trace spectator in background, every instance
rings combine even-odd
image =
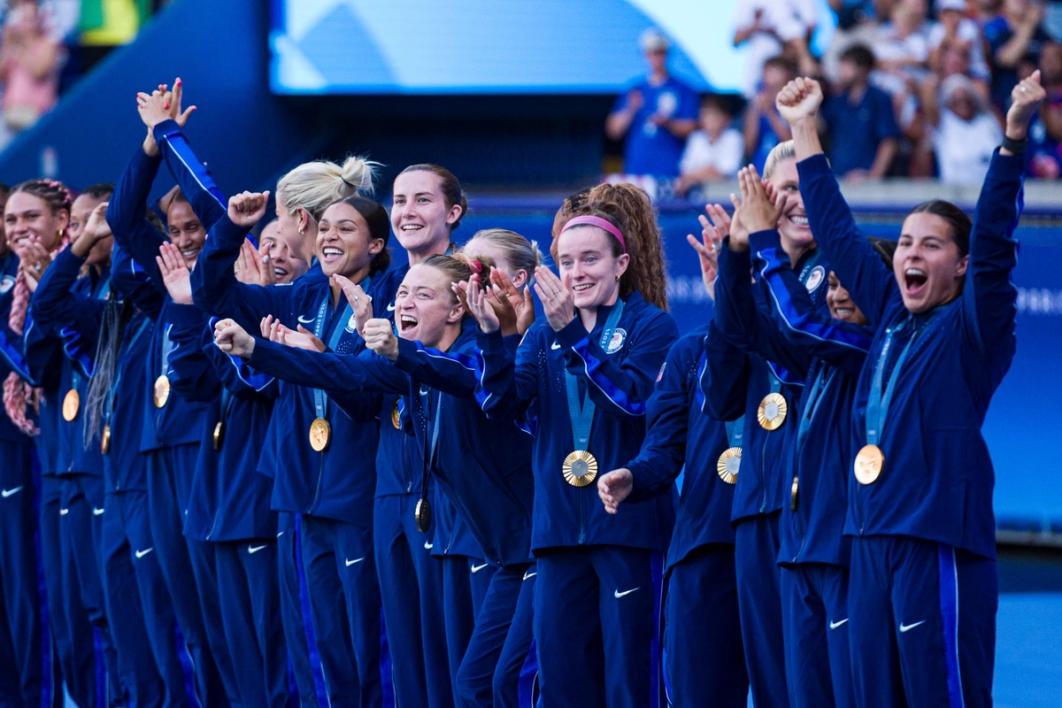
[[[759,82],[767,61],[773,57],[782,56],[797,66],[802,74],[811,76],[818,73],[817,63],[809,51],[808,43],[816,25],[818,9],[816,0],[743,0],[738,3],[734,23],[733,46],[744,47],[746,55],[746,73],[742,88],[746,98],[752,99],[761,88]]]
[[[975,22],[966,16],[967,8],[967,0],[937,0],[938,21],[931,26],[928,35],[928,43],[930,52],[929,65],[935,72],[940,73],[948,52],[958,52],[964,56],[970,76],[987,84],[991,77],[985,57],[981,30]]]
[[[616,141],[626,137],[624,170],[626,174],[674,177],[679,174],[679,162],[686,138],[696,127],[697,95],[690,87],[668,74],[667,57],[670,44],[667,38],[656,29],[648,29],[640,36],[640,45],[650,69],[649,75],[618,99],[606,122],[606,134]]]
[[[53,107],[57,99],[58,73],[62,59],[61,45],[48,31],[42,14],[34,0],[21,0],[12,4],[3,27],[3,38],[0,47],[0,84],[3,90],[2,104],[4,125],[8,133],[0,139],[0,147],[14,135],[35,123],[38,118]]]
[[[992,100],[1001,111],[1007,108],[1011,91],[1021,77],[1030,73],[1037,66],[1042,45],[1051,39],[1040,25],[1045,13],[1042,3],[1036,0],[1003,0],[1001,13],[984,26],[984,36],[988,45],[993,72],[992,83]]]
[[[1002,139],[1001,127],[982,92],[969,77],[957,73],[949,76],[938,84],[936,77],[926,82],[923,94],[923,103],[926,119],[930,126],[930,140],[941,180],[947,184],[960,185],[979,185],[983,180],[995,148]]]
[[[929,47],[929,29],[926,23],[926,0],[898,0],[893,7],[888,22],[879,27],[871,47],[876,61],[875,83],[894,97],[901,97],[907,92],[916,92],[918,83],[925,77],[928,71]]]
[[[768,154],[775,146],[791,137],[789,125],[780,116],[775,105],[775,99],[779,91],[796,76],[797,66],[784,57],[777,56],[769,59],[764,63],[760,88],[746,108],[743,127],[745,154],[761,173]]]
[[[1030,176],[1038,178],[1056,180],[1062,177],[1062,87],[1051,90],[1029,129],[1029,141],[1027,149]]]
[[[1051,89],[1062,88],[1062,42],[1051,41],[1046,43],[1042,46],[1039,63],[1042,85],[1046,87],[1050,93]]]
[[[841,56],[839,67],[838,92],[825,103],[822,113],[828,131],[830,148],[828,155],[834,171],[843,178],[853,180],[885,177],[898,149],[899,129],[896,122],[891,98],[883,91],[871,85],[869,80],[875,61],[874,55],[864,44],[850,46]]]
[[[689,136],[680,164],[680,176],[675,185],[675,191],[680,195],[684,195],[694,186],[701,183],[726,179],[734,176],[739,168],[743,154],[744,146],[742,134],[732,127],[733,113],[729,102],[724,96],[708,95],[702,100],[699,117],[700,128]]]

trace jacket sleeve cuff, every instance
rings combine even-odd
[[[778,231],[774,229],[770,229],[752,233],[749,238],[750,251],[757,254],[768,248],[781,248],[780,237]]]
[[[174,119],[167,119],[155,125],[152,131],[154,139],[160,144],[168,138],[181,133],[181,129]]]

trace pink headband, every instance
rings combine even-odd
[[[562,233],[576,226],[585,225],[595,226],[604,230],[613,235],[620,244],[623,253],[627,253],[627,249],[624,236],[618,228],[606,219],[597,216],[589,215],[575,217],[566,222],[561,231]]]

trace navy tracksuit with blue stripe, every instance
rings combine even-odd
[[[38,588],[38,566],[40,551],[36,538],[38,527],[37,505],[39,481],[35,471],[36,455],[32,441],[13,424],[6,414],[0,415],[0,458],[5,462],[0,468],[0,630],[0,662],[10,670],[0,672],[0,702],[31,705],[40,704],[42,693],[42,649],[47,652],[48,646],[42,647],[41,598]],[[22,349],[21,337],[7,327],[19,259],[12,251],[0,256],[0,382],[13,371],[28,380],[29,375]]]
[[[676,522],[666,559],[663,610],[663,660],[665,687],[670,705],[746,706],[749,685],[743,662],[735,573],[734,534],[730,521],[735,486],[722,480],[716,472],[716,460],[729,447],[725,424],[704,413],[703,377],[732,375],[727,371],[710,371],[707,366],[705,331],[701,330],[680,338],[669,351],[663,374],[648,404],[648,432],[639,455],[628,464],[635,481],[630,500],[638,501],[651,494],[668,493],[680,471],[683,475],[682,492],[676,511]]]
[[[158,407],[150,394],[145,400],[140,445],[148,460],[148,494],[153,541],[179,623],[193,661],[199,698],[207,703],[236,702],[237,691],[232,662],[227,652],[216,589],[215,564],[212,545],[183,535],[185,515],[191,496],[200,439],[209,413],[208,403],[189,400],[184,394],[171,390],[164,406]],[[163,297],[163,305],[157,315],[149,346],[149,360],[142,384],[149,393],[160,376],[172,377],[167,357],[172,357],[173,302],[162,285],[162,277],[155,260],[160,244],[170,241],[146,219],[146,202],[161,161],[137,148],[108,205],[107,218],[117,243],[131,255]]]
[[[66,452],[63,469],[58,470],[61,481],[59,516],[61,577],[67,625],[80,628],[87,617],[98,637],[110,683],[106,686],[99,682],[103,668],[93,659],[91,643],[73,654],[78,663],[67,687],[83,701],[119,704],[126,692],[121,685],[117,653],[109,631],[102,588],[100,545],[103,519],[93,511],[104,508],[104,490],[100,446],[84,443],[84,410],[87,403],[100,316],[109,292],[109,267],[78,277],[82,262],[66,249],[43,275],[29,305],[30,316],[37,322],[48,322],[48,329],[59,334],[65,355],[60,376],[59,401],[74,390],[79,401],[74,419],[60,422],[60,437],[56,441]],[[129,564],[126,569],[131,578],[132,569]]]
[[[225,635],[242,705],[282,706],[288,702],[287,665],[282,625],[279,616],[276,513],[270,508],[272,481],[257,471],[277,391],[277,382],[265,383],[261,390],[243,382],[229,359],[215,347],[207,316],[192,305],[175,306],[172,336],[178,345],[171,362],[175,374],[174,389],[196,399],[214,403],[200,445],[194,487],[202,492],[190,500],[185,526],[185,535],[214,544],[218,592]]]
[[[893,274],[861,237],[824,156],[816,155],[798,163],[802,193],[812,228],[854,301],[876,326],[876,333],[856,390],[853,420],[854,450],[867,442],[865,417],[872,379],[881,358],[884,381],[890,378],[901,350],[909,354],[899,372],[878,444],[886,460],[878,480],[862,485],[851,474],[845,532],[852,536],[848,613],[855,700],[861,705],[929,704],[934,705],[990,705],[998,587],[995,559],[992,462],[980,430],[986,410],[1014,355],[1017,290],[1011,281],[1018,248],[1013,236],[1021,211],[1023,157],[997,154],[992,159],[976,208],[969,244],[969,259],[962,292],[956,299],[925,313],[912,314],[904,307]],[[881,355],[886,340],[893,340],[887,358]]]
[[[449,548],[465,526],[476,543],[468,550],[482,553],[487,560],[455,562],[460,577],[474,579],[492,566],[493,571],[475,617],[475,626],[455,676],[455,694],[460,705],[484,705],[516,701],[516,685],[507,686],[505,698],[492,697],[495,673],[517,605],[524,574],[530,564],[530,520],[533,484],[525,461],[531,456],[528,435],[510,422],[485,419],[472,397],[476,384],[472,327],[467,328],[446,354],[399,339],[399,356],[394,365],[367,350],[356,358],[303,352],[260,341],[251,359],[252,365],[304,383],[329,379],[338,391],[381,391],[402,395],[416,438],[436,485],[433,511],[444,507],[440,503],[445,498],[457,513],[456,523],[437,522],[432,551],[444,544]],[[451,530],[439,534],[442,526]]]
[[[788,690],[786,685],[778,554],[780,544],[778,523],[791,475],[785,466],[786,448],[794,442],[806,359],[794,356],[787,346],[775,344],[782,339],[770,319],[770,310],[762,283],[750,284],[751,261],[748,252],[733,252],[724,247],[719,256],[719,278],[716,285],[715,328],[728,341],[707,349],[711,371],[732,371],[735,376],[711,378],[705,390],[708,410],[719,419],[734,420],[744,414],[743,452],[733,506],[737,576],[743,642],[752,695],[756,703],[787,706]],[[797,265],[803,283],[813,285],[809,293],[816,307],[824,308],[825,266],[818,263],[818,254],[810,250]],[[780,429],[766,431],[756,420],[761,399],[774,390],[787,400],[788,413]]]
[[[852,705],[847,608],[849,544],[843,533],[852,446],[851,411],[857,382],[873,332],[869,327],[835,320],[819,311],[792,269],[787,255],[782,251],[777,232],[771,230],[750,235],[756,273],[771,293],[772,315],[778,329],[792,348],[806,353],[810,359],[795,442],[787,448],[786,468],[790,469],[797,496],[783,507],[780,522],[780,556],[787,678],[791,701],[796,706]]]
[[[596,457],[600,474],[622,466],[637,454],[645,434],[646,403],[678,329],[671,318],[632,292],[605,351],[598,342],[612,307],[598,307],[595,330],[588,334],[578,317],[558,333],[543,323],[533,325],[517,348],[515,337],[503,338],[499,332],[478,336],[482,359],[478,400],[491,418],[526,418],[535,436],[532,457],[535,485],[532,539],[537,564],[534,593],[534,635],[539,658],[542,698],[545,705],[650,705],[654,700],[654,633],[659,584],[659,554],[665,550],[675,516],[670,493],[626,504],[617,517],[605,513],[593,484],[580,488],[569,485],[562,474],[562,461],[575,449],[569,416],[563,414],[568,405],[564,371],[570,371],[596,404],[588,449]]]
[[[380,602],[371,535],[379,397],[362,396],[353,416],[328,399],[322,412],[332,426],[329,446],[319,453],[310,448],[308,434],[311,422],[318,416],[313,388],[283,383],[277,407],[286,415],[272,417],[277,443],[272,504],[275,510],[302,514],[302,550],[314,618],[314,627],[330,700],[375,705],[382,700],[380,669]],[[191,278],[196,305],[218,316],[233,317],[251,331],[258,331],[260,318],[270,313],[290,328],[313,326],[324,308],[321,336],[327,341],[335,335],[337,351],[355,353],[365,345],[350,325],[349,311],[342,300],[337,307],[328,280],[316,266],[290,286],[259,287],[239,284],[231,271],[246,233],[223,216],[214,226]],[[391,270],[371,275],[371,284],[365,282],[381,317],[397,286],[399,272]]]

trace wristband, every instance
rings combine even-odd
[[[1001,147],[1006,149],[1015,155],[1022,154],[1025,152],[1028,143],[1028,139],[1027,137],[1020,140],[1015,140],[1011,138],[1004,133],[1003,139],[1001,143]]]

